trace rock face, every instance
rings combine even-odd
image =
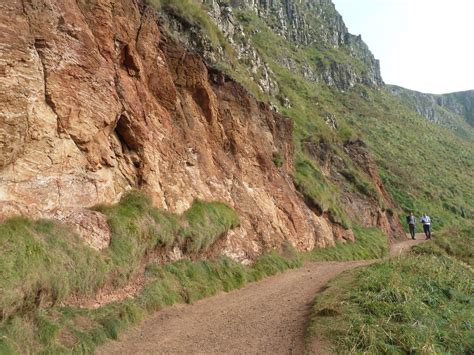
[[[450,127],[456,126],[457,122],[461,118],[474,128],[474,90],[461,92],[437,95],[433,94],[427,94],[411,90],[396,86],[390,85],[386,87],[393,93],[406,100],[417,112],[431,121],[440,124]]]
[[[15,214],[56,218],[75,225],[94,248],[100,249],[107,245],[110,232],[101,217],[84,209],[100,203],[114,203],[126,189],[139,188],[150,194],[156,206],[175,212],[185,211],[195,198],[225,201],[241,215],[241,226],[227,235],[224,253],[238,260],[252,259],[267,249],[280,246],[285,240],[302,250],[333,245],[337,239],[353,239],[353,233],[307,207],[293,185],[291,174],[293,170],[292,122],[271,110],[269,106],[258,102],[241,86],[218,71],[208,68],[199,55],[191,53],[163,34],[158,25],[155,11],[139,1],[121,0],[6,0],[0,6],[0,219]],[[276,152],[284,159],[278,168],[272,160]],[[367,220],[367,225],[381,225],[380,221]]]
[[[264,21],[278,35],[302,48],[317,48],[321,51],[337,50],[347,55],[348,61],[324,60],[309,63],[301,70],[305,77],[317,82],[321,82],[341,90],[346,90],[358,84],[380,87],[384,84],[380,72],[380,65],[360,36],[350,34],[341,16],[336,10],[331,0],[305,0],[301,1],[287,0],[256,1],[252,0],[234,0],[229,3],[224,3],[214,0],[201,0],[211,8],[210,13],[217,25],[233,45],[237,53],[258,70],[263,71],[263,80],[269,83],[263,87],[263,92],[276,93],[275,85],[271,80],[272,73],[256,52],[249,50],[251,43],[248,36],[235,18],[234,12],[243,15],[250,12],[255,14]],[[299,66],[289,58],[273,58],[290,70],[294,70]],[[353,62],[358,62],[365,68],[361,71]],[[200,51],[199,45],[196,49]]]

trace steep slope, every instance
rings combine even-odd
[[[235,209],[240,216],[241,226],[226,234],[223,253],[241,261],[248,261],[265,251],[289,242],[300,250],[309,250],[316,246],[333,245],[338,239],[353,239],[352,222],[369,226],[378,226],[392,236],[401,235],[401,228],[393,213],[385,209],[393,206],[362,143],[346,144],[343,161],[330,149],[324,152],[327,173],[336,179],[354,180],[353,188],[343,182],[326,186],[326,180],[313,161],[298,158],[296,178],[292,121],[270,109],[269,105],[257,102],[244,88],[216,69],[209,69],[199,56],[188,51],[162,32],[153,9],[140,2],[119,1],[19,2],[12,0],[2,4],[1,66],[7,75],[2,78],[0,98],[3,103],[0,119],[3,138],[2,151],[0,210],[1,218],[21,213],[33,217],[55,218],[74,225],[88,240],[91,234],[110,238],[104,216],[87,208],[97,204],[115,202],[126,189],[138,188],[148,192],[157,207],[179,213],[189,208],[195,199],[224,201]],[[361,169],[369,169],[370,174],[361,181]],[[308,141],[308,150],[317,155],[317,150]],[[359,217],[357,212],[363,205],[365,213]],[[340,206],[347,202],[347,211]]]
[[[438,95],[421,93],[416,91],[410,90],[398,86],[388,85],[388,90],[398,96],[420,114],[433,122],[440,124],[457,132],[462,136],[473,139],[472,127],[474,126],[474,91],[469,91]]]
[[[302,1],[249,2],[241,1],[219,4],[215,1],[205,1],[209,13],[227,40],[225,50],[217,51],[220,55],[208,59],[240,81],[256,96],[267,101],[295,122],[296,167],[295,180],[301,192],[316,205],[322,204],[324,209],[338,210],[360,223],[360,208],[351,213],[349,201],[358,199],[346,196],[351,186],[366,196],[371,194],[373,186],[365,168],[351,165],[353,155],[348,148],[354,142],[361,139],[370,145],[370,153],[375,155],[382,178],[389,192],[404,212],[414,209],[417,214],[428,211],[436,218],[437,227],[474,216],[472,199],[473,183],[473,130],[458,113],[462,110],[459,105],[453,112],[440,108],[450,116],[450,122],[443,127],[429,123],[416,112],[412,97],[402,98],[387,91],[380,80],[373,80],[378,72],[378,64],[361,40],[357,39],[358,47],[354,49],[354,36],[349,35],[331,1]],[[187,18],[189,23],[193,23],[191,13],[169,1],[162,8],[162,17],[170,30],[182,29],[178,34],[193,49],[206,55],[207,50],[195,42],[189,40],[190,36],[184,27],[176,24],[179,18]],[[313,188],[323,184],[333,197],[329,199],[323,189]],[[250,69],[246,72],[251,81],[243,75],[242,66],[245,62]],[[297,27],[306,35],[302,36],[292,35]],[[199,32],[198,20],[192,28],[192,33]],[[390,211],[391,207],[381,204],[381,208]],[[463,107],[469,107],[467,98]],[[334,76],[328,68],[334,68]]]

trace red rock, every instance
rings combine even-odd
[[[162,34],[152,9],[140,9],[135,0],[75,0],[27,1],[7,0],[0,3],[0,73],[6,73],[0,77],[0,205],[0,217],[26,211],[33,216],[53,216],[78,225],[82,232],[92,229],[92,246],[103,248],[109,237],[100,216],[83,210],[96,204],[116,202],[126,189],[139,188],[150,194],[156,206],[178,213],[187,209],[195,198],[224,201],[241,215],[241,226],[228,234],[223,252],[241,261],[252,259],[263,251],[288,241],[300,250],[308,250],[316,246],[333,245],[336,239],[353,239],[353,235],[312,212],[295,191],[290,175],[293,169],[292,121],[270,111],[267,105],[259,103],[238,84],[215,72],[210,73],[201,58],[189,52]],[[284,165],[278,169],[271,159],[277,150],[284,158]],[[373,216],[369,224],[383,226],[388,232],[384,217]]]

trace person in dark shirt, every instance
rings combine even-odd
[[[407,221],[409,228],[410,234],[412,239],[415,240],[416,228],[416,218],[413,213],[412,211],[407,217]]]

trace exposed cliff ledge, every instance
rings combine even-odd
[[[201,58],[163,35],[157,23],[155,11],[138,1],[22,1],[11,1],[1,4],[0,24],[9,24],[0,31],[0,69],[3,74],[0,89],[0,131],[2,136],[0,175],[0,218],[20,213],[36,217],[53,217],[91,229],[90,223],[103,224],[96,213],[83,209],[99,203],[114,203],[128,188],[139,188],[149,193],[157,206],[175,212],[183,212],[195,198],[224,201],[234,208],[241,216],[241,226],[226,237],[223,253],[239,260],[252,259],[263,251],[288,241],[301,250],[334,244],[337,239],[353,239],[352,232],[331,221],[327,215],[311,211],[294,187],[291,175],[293,163],[292,122],[272,111],[268,105],[257,102],[243,87],[216,70],[209,70]],[[363,221],[365,225],[387,226],[387,215],[374,202],[364,206],[377,218]],[[277,153],[284,163],[278,167],[273,161]]]
[[[451,128],[458,125],[459,118],[463,119],[469,124],[474,127],[474,90],[437,95],[433,94],[428,94],[415,91],[392,85],[386,87],[393,93],[407,101],[417,112],[431,121]]]

